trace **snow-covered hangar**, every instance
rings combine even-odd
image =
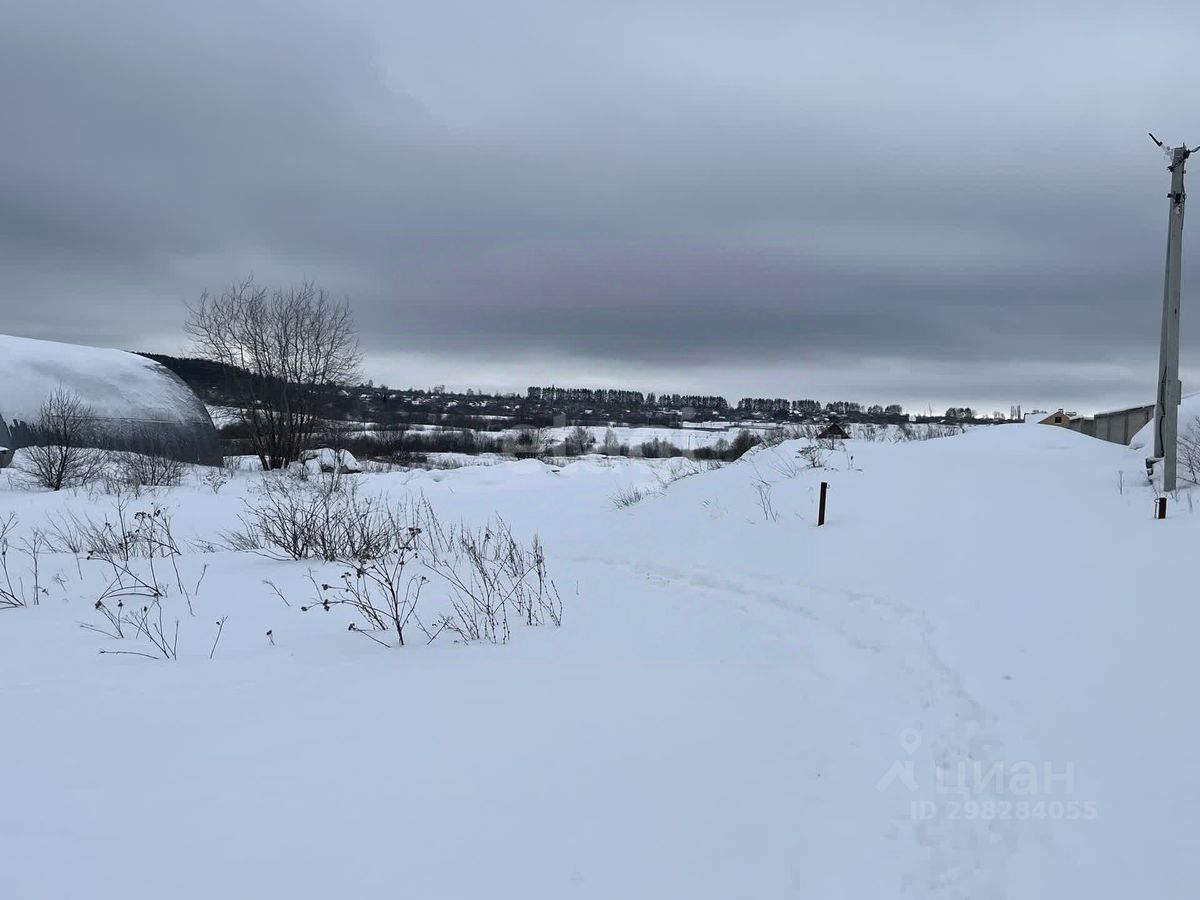
[[[217,433],[203,403],[180,378],[159,363],[129,352],[11,336],[0,334],[0,447],[15,449],[31,444],[31,431],[43,402],[60,388],[78,396],[93,414],[92,443],[105,449],[151,452],[195,463],[220,465],[221,451]]]

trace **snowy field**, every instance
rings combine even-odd
[[[440,520],[483,526],[500,514],[521,543],[539,534],[562,601],[561,626],[512,624],[509,642],[427,640],[414,628],[404,648],[385,648],[348,627],[363,622],[346,608],[301,610],[345,567],[220,548],[219,534],[239,527],[262,475],[238,472],[223,486],[190,481],[129,500],[128,511],[163,509],[182,555],[130,567],[163,587],[166,633],[179,621],[176,661],[97,652],[153,650],[136,632],[116,640],[79,625],[105,625],[95,605],[111,579],[105,563],[62,552],[39,555],[39,605],[0,611],[0,883],[9,898],[689,898],[1179,898],[1196,896],[1194,810],[1200,795],[1191,704],[1200,669],[1194,646],[1200,620],[1185,562],[1200,541],[1200,521],[1186,492],[1155,522],[1140,453],[1053,427],[987,428],[924,443],[851,442],[810,468],[804,441],[757,449],[722,469],[693,471],[680,462],[590,458],[559,468],[534,461],[355,476],[359,495],[411,510],[422,497]],[[115,498],[98,490],[40,494],[14,485],[0,473],[0,517],[17,516],[6,560],[18,593],[28,594],[32,576],[21,542],[51,523],[114,516]],[[426,626],[447,606],[448,587],[433,577],[419,599]],[[828,525],[815,528],[819,481],[830,482]]]

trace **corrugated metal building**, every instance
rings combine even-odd
[[[1135,434],[1148,422],[1153,418],[1155,406],[1151,405],[1139,406],[1097,413],[1093,417],[1072,419],[1068,427],[1075,431],[1107,441],[1123,444],[1128,444]]]
[[[93,427],[89,442],[100,448],[151,453],[195,463],[218,465],[221,461],[221,449],[216,431],[203,403],[180,378],[160,364],[129,352],[0,335],[0,446],[15,449],[33,444],[33,433],[42,404],[60,388],[78,397],[89,410]]]

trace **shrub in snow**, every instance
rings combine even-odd
[[[223,466],[219,467],[209,467],[204,470],[200,477],[201,482],[213,492],[213,494],[218,494],[223,487],[230,481],[234,473],[228,466]]]
[[[100,653],[139,656],[154,659],[176,659],[178,652],[180,618],[167,612],[166,601],[171,595],[181,597],[192,613],[191,592],[184,586],[176,560],[182,554],[172,533],[171,520],[167,512],[157,505],[136,512],[129,509],[129,494],[119,495],[113,510],[101,521],[72,514],[56,521],[48,533],[48,546],[54,550],[85,554],[87,562],[100,568],[104,576],[103,586],[93,606],[97,621],[79,623],[82,627],[114,640],[129,639],[138,642],[138,649],[101,649]]]
[[[809,468],[823,468],[827,460],[827,450],[818,444],[811,444],[798,450],[798,455],[806,462]]]
[[[222,535],[223,542],[229,549],[259,552],[275,558],[341,560],[363,560],[374,559],[398,549],[404,537],[396,533],[387,511],[377,499],[359,497],[355,483],[343,488],[339,482],[320,483],[267,475],[255,489],[241,518],[242,528]]]
[[[38,605],[41,595],[46,592],[40,582],[40,554],[50,549],[43,532],[35,528],[30,534],[14,544],[13,540],[19,523],[14,513],[6,518],[0,520],[0,609]],[[17,556],[24,557],[26,561],[25,574],[14,576],[12,559]]]
[[[131,493],[119,492],[111,509],[100,519],[69,512],[52,519],[46,533],[54,551],[65,552],[98,560],[117,559],[126,563],[133,559],[161,559],[178,556],[181,552],[173,536],[170,514],[156,504],[145,510],[135,511],[130,508]]]
[[[95,413],[76,394],[61,388],[52,393],[43,403],[31,431],[33,444],[25,449],[18,468],[28,484],[56,491],[85,484],[104,475],[105,454],[90,446]]]
[[[565,436],[563,444],[563,452],[565,456],[578,456],[589,452],[596,445],[596,440],[589,429],[583,426],[576,426]]]
[[[1185,472],[1187,479],[1200,485],[1200,418],[1193,418],[1178,436],[1177,441],[1177,448],[1178,462]]]
[[[405,645],[405,630],[415,615],[422,586],[428,579],[423,576],[413,577],[407,564],[415,557],[420,529],[410,525],[404,538],[394,550],[382,558],[356,561],[332,583],[319,583],[313,578],[318,598],[315,604],[300,608],[306,612],[319,605],[326,613],[336,606],[348,607],[359,613],[370,629],[394,635],[397,646]],[[388,646],[386,641],[351,623],[349,630],[359,633],[378,643]],[[431,634],[416,620],[430,640],[437,635]]]
[[[656,437],[648,441],[641,443],[638,449],[641,456],[648,459],[675,457],[683,456],[683,451],[671,442]]]
[[[613,428],[608,427],[605,431],[601,452],[607,456],[614,456],[621,455],[621,444]]]
[[[519,458],[535,458],[544,455],[548,450],[550,439],[548,429],[533,427],[520,428],[511,448],[512,453]]]
[[[893,442],[917,441],[923,441],[964,434],[967,426],[960,424],[955,425],[932,423],[917,425],[906,423],[899,423],[892,435]]]
[[[742,429],[735,437],[730,446],[730,459],[738,459],[754,447],[762,443],[762,438],[757,434],[747,429]]]
[[[423,526],[420,530],[420,555],[423,566],[445,591],[452,610],[438,621],[434,634],[447,630],[468,641],[483,640],[495,643],[505,643],[510,635],[510,619],[529,626],[561,625],[563,606],[557,587],[548,576],[543,546],[536,536],[527,544],[517,540],[506,523],[499,517],[483,528],[471,529],[463,525],[448,527],[441,525],[426,502],[420,509]]]
[[[854,437],[860,440],[871,442],[880,440],[886,429],[871,423],[864,423],[852,427],[852,432]]]
[[[307,463],[296,461],[292,461],[286,468],[286,474],[291,477],[303,481],[307,480],[312,472]]]
[[[618,489],[610,498],[610,502],[614,509],[627,508],[634,505],[644,499],[648,496],[648,492],[641,488],[633,485],[629,485]]]
[[[109,470],[108,478],[118,484],[132,488],[178,486],[181,482],[186,471],[186,465],[178,459],[164,455],[125,452],[111,454],[112,461]]]
[[[649,496],[661,494],[673,483],[691,476],[721,468],[723,464],[716,459],[702,458],[700,462],[686,459],[674,459],[669,465],[654,472],[657,485],[657,489],[648,489],[633,485],[622,487],[609,498],[614,509],[626,508],[635,504]]]
[[[425,502],[409,508],[389,510],[388,520],[397,540],[387,554],[368,560],[346,559],[337,578],[324,583],[313,579],[317,599],[302,610],[349,608],[361,615],[362,627],[352,622],[350,629],[386,646],[405,644],[411,622],[429,643],[446,632],[464,641],[508,642],[513,622],[531,626],[562,624],[562,599],[548,574],[543,546],[536,537],[526,544],[516,539],[507,524],[498,518],[483,528],[471,529],[464,525],[445,526]],[[424,620],[418,610],[418,600],[431,594],[442,608]]]
[[[773,484],[760,477],[753,484],[756,500],[765,521],[770,522],[778,522],[779,516],[773,505],[772,494]]]

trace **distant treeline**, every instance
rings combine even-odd
[[[717,396],[643,393],[639,391],[581,388],[550,387],[528,387],[526,399],[542,403],[575,404],[590,404],[599,406],[620,405],[659,407],[675,409],[691,408],[709,410],[725,411],[730,407],[724,397]]]
[[[863,414],[882,416],[903,416],[903,408],[898,404],[864,406],[860,403],[848,401],[833,401],[825,404],[813,399],[762,398],[752,397],[741,398],[734,407],[722,396],[643,393],[627,390],[530,386],[525,397],[531,401],[574,405],[589,404],[603,407],[616,404],[643,407],[706,410],[742,413],[795,413],[815,415],[825,412],[847,415]]]
[[[445,387],[395,389],[371,382],[330,391],[322,400],[323,415],[336,420],[370,422],[388,426],[428,424],[471,429],[482,432],[502,430],[517,425],[539,426],[572,425],[602,426],[611,423],[672,427],[685,421],[697,424],[734,418],[783,424],[835,420],[893,425],[902,421],[927,422],[978,422],[970,407],[953,407],[940,414],[907,416],[900,404],[863,404],[851,401],[822,402],[812,399],[744,397],[733,406],[722,396],[647,392],[603,388],[549,387],[530,386],[524,394],[466,390],[462,392],[447,391]],[[225,405],[229,399],[229,386],[245,374],[229,366],[200,359],[145,353],[146,357],[165,365],[211,405]]]

